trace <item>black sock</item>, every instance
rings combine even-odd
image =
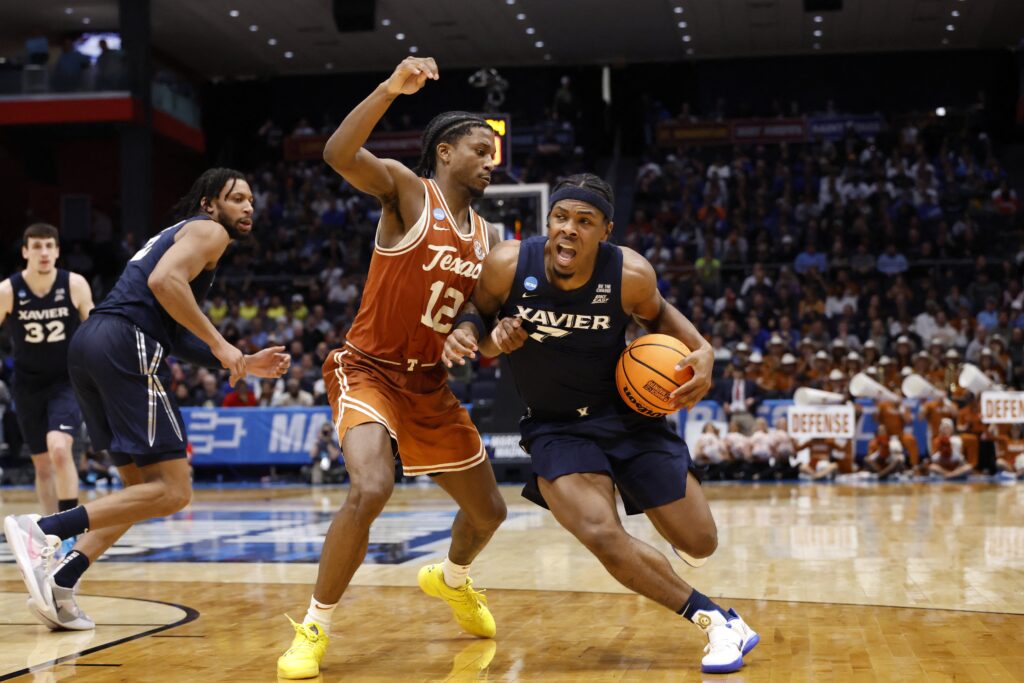
[[[726,616],[727,612],[711,600],[706,596],[694,589],[689,600],[677,613],[681,614],[685,618],[692,621],[694,616],[697,611],[717,611]]]
[[[64,499],[58,500],[58,508],[59,512],[64,512],[72,509],[78,506],[78,498],[73,498],[71,499]]]
[[[41,518],[38,523],[43,532],[49,535],[55,535],[63,540],[85,532],[89,526],[88,515],[84,506],[78,506],[66,511]]]
[[[73,550],[62,560],[53,574],[54,582],[59,586],[66,588],[73,588],[80,578],[83,573],[88,569],[90,562],[86,556],[77,550]]]

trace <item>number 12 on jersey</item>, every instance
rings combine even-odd
[[[453,320],[464,301],[464,296],[461,291],[452,287],[448,287],[444,294],[446,300],[450,300],[450,305],[438,305],[445,283],[439,280],[430,285],[431,296],[425,310],[421,317],[421,323],[441,334],[447,334],[451,329]]]

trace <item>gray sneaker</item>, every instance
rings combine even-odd
[[[39,515],[10,515],[4,519],[4,529],[7,541],[15,558],[30,596],[43,611],[54,610],[53,596],[47,578],[55,553],[61,542],[59,537],[45,534],[38,525]]]
[[[76,588],[65,588],[56,584],[51,576],[46,579],[54,600],[55,610],[47,611],[40,608],[31,597],[27,600],[28,609],[37,619],[51,630],[67,630],[82,631],[94,629],[95,623],[78,605],[75,598]]]

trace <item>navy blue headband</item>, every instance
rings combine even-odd
[[[550,211],[558,201],[565,199],[571,199],[585,202],[591,204],[602,212],[608,221],[611,221],[613,216],[613,207],[605,198],[598,193],[585,187],[573,186],[567,186],[558,190],[551,195],[549,199]]]

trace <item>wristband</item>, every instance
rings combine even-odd
[[[477,342],[484,338],[487,334],[486,326],[481,316],[476,313],[469,312],[471,313],[462,313],[454,320],[454,326],[457,327],[462,323],[467,322],[472,324],[475,328],[477,332]]]

